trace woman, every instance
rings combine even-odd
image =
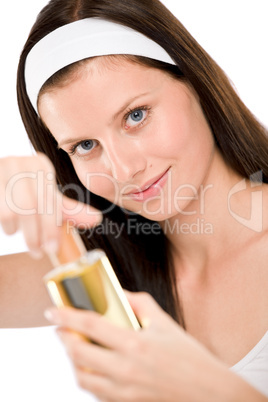
[[[98,214],[65,197],[63,205],[58,191],[51,195],[54,173],[52,164],[43,154],[52,161],[62,193],[83,203],[88,202],[103,214],[102,224],[82,234],[87,248],[100,247],[105,249],[124,288],[133,291],[145,291],[151,294],[163,310],[148,296],[143,294],[129,294],[129,300],[144,329],[138,333],[120,330],[100,319],[96,314],[69,310],[49,311],[46,317],[62,327],[59,331],[74,363],[78,380],[82,386],[104,400],[178,400],[197,401],[234,400],[263,401],[267,394],[267,271],[266,267],[267,213],[263,207],[268,197],[267,137],[265,131],[241,102],[222,71],[200,47],[178,21],[157,1],[79,1],[51,1],[39,15],[21,55],[18,73],[18,97],[21,114],[28,134],[36,150],[42,153],[31,159],[6,159],[1,161],[4,188],[13,175],[23,170],[43,171],[42,211],[29,217],[14,212],[2,200],[1,221],[7,233],[12,233],[21,225],[32,253],[38,256],[41,245],[48,252],[56,250],[60,232],[55,219],[74,219],[78,227],[85,222],[92,226],[100,220]],[[41,211],[36,188],[26,180],[20,180],[12,189],[13,198],[20,193],[20,209]],[[39,303],[29,318],[27,325],[40,324],[38,313],[48,301],[38,295]],[[256,345],[262,351],[244,368],[236,364]],[[31,270],[30,260],[25,262],[32,278],[42,274],[50,268],[44,258],[37,273]],[[74,336],[67,328],[73,329],[108,348],[103,349]],[[248,383],[227,369],[231,366],[247,379]],[[71,209],[78,206],[84,209],[76,215]],[[55,203],[54,214],[48,213],[51,202]],[[263,367],[257,357],[266,362]],[[16,266],[15,259],[8,263]],[[122,29],[121,24],[131,29]]]

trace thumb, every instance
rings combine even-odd
[[[65,196],[62,196],[62,212],[63,220],[71,221],[74,226],[83,226],[84,229],[92,227],[97,225],[101,223],[102,219],[102,213],[98,210],[89,205],[76,200],[74,200]]]
[[[163,320],[166,320],[168,316],[157,303],[149,293],[143,292],[133,293],[125,290],[126,295],[131,306],[134,312],[137,317],[143,328],[147,328],[150,326],[159,327],[161,322],[161,328],[163,325]]]

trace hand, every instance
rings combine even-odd
[[[93,393],[103,401],[115,401],[119,402],[130,401],[179,401],[188,402],[206,401],[235,401],[260,400],[243,398],[232,399],[229,394],[228,381],[235,391],[237,387],[236,381],[244,383],[233,374],[201,345],[178,326],[176,322],[162,310],[150,296],[144,293],[134,294],[127,292],[127,296],[134,311],[144,328],[137,332],[116,327],[95,312],[83,311],[70,308],[54,309],[47,311],[47,317],[55,324],[60,325],[58,332],[74,365],[77,380],[81,387]],[[89,338],[106,348],[87,342],[84,337]]]
[[[76,226],[80,223],[92,226],[101,221],[101,213],[89,206],[70,199],[62,195],[57,188],[54,167],[48,158],[43,153],[39,153],[35,156],[25,157],[9,157],[0,159],[0,222],[6,234],[14,234],[18,229],[22,230],[29,249],[34,257],[42,257],[41,246],[47,252],[56,252],[60,234],[60,227],[63,220],[71,219]]]

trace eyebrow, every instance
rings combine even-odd
[[[123,106],[113,115],[111,122],[116,120],[121,113],[130,106],[133,102],[137,100],[137,99],[149,94],[151,92],[147,92],[140,94],[127,100]],[[80,139],[78,138],[69,138],[59,143],[58,144],[58,148],[60,148],[64,145],[81,141],[85,139],[85,137],[81,137]]]
[[[127,100],[126,102],[118,112],[116,112],[112,118],[113,121],[117,119],[119,115],[133,103],[137,99],[149,94],[151,92],[145,92]]]

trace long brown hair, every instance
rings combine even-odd
[[[130,27],[144,34],[162,46],[170,55],[177,64],[175,68],[163,63],[137,57],[139,62],[165,71],[184,79],[192,85],[199,97],[202,108],[212,130],[217,145],[228,165],[245,178],[261,170],[265,183],[268,179],[268,141],[266,131],[241,101],[223,71],[201,47],[178,20],[157,0],[51,0],[49,4],[40,12],[22,52],[19,64],[17,87],[20,112],[28,135],[35,149],[48,155],[55,166],[58,180],[63,192],[65,184],[74,183],[81,186],[83,193],[82,201],[90,203],[105,212],[103,225],[111,222],[125,228],[119,239],[107,230],[99,235],[95,229],[82,236],[88,248],[101,247],[106,251],[123,286],[127,289],[135,291],[144,290],[149,292],[169,314],[183,324],[182,313],[178,307],[178,298],[175,282],[175,275],[166,238],[156,223],[136,215],[130,216],[139,223],[151,225],[151,234],[135,231],[131,234],[128,229],[129,216],[118,207],[110,208],[109,202],[90,193],[80,183],[67,154],[57,148],[57,143],[36,114],[30,102],[25,89],[24,68],[27,55],[33,46],[44,36],[61,26],[77,20],[92,17],[98,17],[116,22]],[[69,196],[76,198],[78,194],[69,192]]]

